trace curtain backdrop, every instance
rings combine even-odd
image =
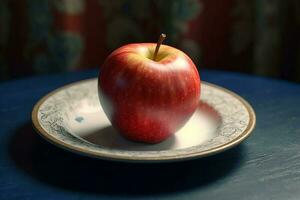
[[[196,63],[199,69],[204,68],[234,70],[272,76],[294,80],[300,80],[300,0],[294,0],[21,0],[0,0],[0,81],[27,75],[57,72],[99,67],[110,52],[121,45],[134,42],[155,42],[160,32],[165,32],[168,36],[166,43],[181,49],[191,56]]]

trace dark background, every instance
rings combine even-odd
[[[38,74],[46,74],[100,67],[106,56],[114,49],[124,44],[136,42],[156,42],[158,35],[164,31],[168,36],[166,43],[182,50],[192,57],[201,73],[201,68],[218,69],[264,75],[295,81],[300,81],[300,2],[296,0],[174,0],[87,0],[57,0],[53,1],[47,0],[0,0],[0,81]]]

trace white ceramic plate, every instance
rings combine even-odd
[[[199,107],[192,117],[182,129],[175,133],[175,135],[163,142],[158,144],[145,144],[132,142],[125,139],[114,130],[105,115],[102,109],[98,98],[97,87],[97,79],[90,79],[71,84],[58,89],[50,93],[41,99],[35,106],[32,113],[32,121],[39,134],[54,144],[77,153],[98,158],[125,161],[138,161],[142,162],[167,161],[183,160],[207,156],[226,150],[238,144],[249,136],[255,125],[255,113],[249,104],[239,96],[223,88],[208,83],[202,82],[201,100],[199,100]]]

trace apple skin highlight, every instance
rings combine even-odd
[[[129,44],[119,48],[109,55],[101,67],[98,80],[99,99],[104,111],[114,127],[126,138],[133,141],[148,143],[157,143],[166,139],[180,129],[189,119],[196,109],[200,99],[200,77],[196,67],[192,61],[186,54],[179,50],[170,46],[162,44],[155,60],[153,60],[153,54],[155,49],[156,43],[140,43],[138,44]]]

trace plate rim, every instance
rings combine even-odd
[[[73,82],[57,88],[43,96],[34,106],[31,113],[31,117],[33,126],[37,133],[49,142],[56,146],[75,153],[86,156],[95,158],[115,161],[132,162],[169,162],[187,160],[205,157],[220,153],[236,146],[250,136],[254,129],[256,124],[256,115],[254,110],[250,104],[242,97],[234,92],[221,86],[204,81],[201,81],[201,84],[205,84],[223,91],[224,92],[231,95],[241,102],[246,109],[249,115],[249,122],[246,129],[242,132],[239,136],[232,140],[223,144],[207,150],[198,152],[194,152],[187,154],[166,156],[162,156],[140,157],[116,155],[109,155],[105,153],[101,152],[97,152],[86,149],[80,147],[74,146],[56,138],[43,129],[41,125],[38,120],[38,111],[40,107],[48,98],[61,91],[72,86],[95,80],[98,78],[90,78],[82,80]]]

